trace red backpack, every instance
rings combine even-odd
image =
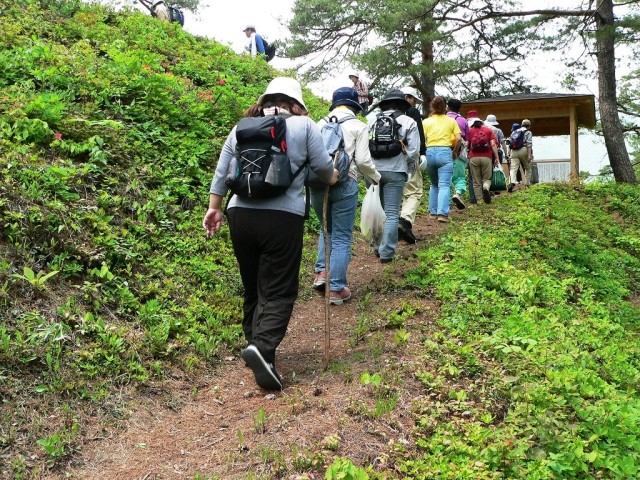
[[[470,128],[470,150],[477,153],[486,152],[490,152],[490,135],[488,131],[483,127],[479,128]]]

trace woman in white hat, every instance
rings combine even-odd
[[[303,240],[305,205],[303,184],[305,175],[297,175],[288,189],[277,197],[263,199],[245,198],[233,194],[227,206],[230,235],[245,291],[242,326],[248,344],[241,356],[253,371],[257,385],[268,390],[282,390],[282,381],[275,368],[275,355],[277,347],[285,335],[297,295]],[[294,173],[308,160],[310,167],[319,178],[329,184],[336,183],[338,171],[334,169],[331,158],[325,148],[319,128],[307,115],[300,84],[293,78],[279,77],[272,80],[257,102],[247,110],[245,116],[252,117],[274,115],[286,115],[286,133],[287,155]],[[221,229],[223,216],[222,203],[228,190],[225,182],[229,165],[235,156],[237,141],[234,127],[223,146],[211,185],[209,207],[203,219],[203,226],[209,238]]]

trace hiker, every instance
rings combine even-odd
[[[246,49],[252,57],[256,57],[258,53],[265,56],[265,48],[262,36],[256,33],[256,27],[252,24],[248,24],[243,31],[248,39],[249,37],[249,42]]]
[[[393,261],[398,241],[398,227],[400,211],[402,203],[404,185],[414,173],[419,156],[420,139],[415,121],[404,113],[411,105],[407,101],[403,92],[398,89],[390,89],[383,97],[379,103],[380,111],[377,115],[369,120],[369,147],[376,169],[381,173],[380,186],[381,202],[386,216],[386,220],[381,240],[379,245],[373,245],[375,254],[379,257],[381,263],[387,263]],[[381,126],[386,123],[390,129],[385,131]],[[383,138],[390,139],[387,143]]]
[[[364,81],[360,80],[358,72],[349,74],[349,78],[353,83],[353,87],[356,91],[358,95],[358,102],[361,107],[363,117],[367,114],[369,106],[369,94],[368,85]]]
[[[527,187],[531,185],[532,168],[531,163],[533,159],[532,140],[531,123],[529,119],[524,119],[521,123],[521,127],[510,135],[510,141],[512,145],[511,154],[510,183],[507,188],[508,192],[512,192],[517,182],[517,176],[521,164],[524,170],[524,186]],[[514,135],[517,135],[517,132],[522,132],[523,138],[523,145],[518,148],[514,143]]]
[[[154,2],[153,0],[140,0],[140,3],[148,9],[153,17],[158,19],[162,21],[170,22],[170,14],[169,9],[164,2],[165,1],[159,0]]]
[[[507,154],[509,170],[506,174],[507,178],[511,177],[510,176],[511,158],[511,141],[510,137],[506,139],[507,149]],[[523,176],[522,166],[520,166],[516,175],[517,183],[520,183]],[[521,127],[520,123],[513,123],[511,129],[511,134],[517,130]]]
[[[351,292],[348,287],[347,272],[351,257],[351,245],[358,200],[358,172],[362,173],[368,182],[377,184],[380,179],[380,174],[373,163],[369,150],[367,125],[355,117],[361,110],[356,90],[349,87],[341,87],[333,92],[329,116],[319,121],[318,125],[321,129],[329,118],[339,121],[344,141],[344,148],[350,160],[348,177],[344,180],[337,183],[329,188],[327,211],[327,227],[330,243],[330,304],[339,305],[351,298]],[[327,280],[325,273],[325,250],[324,233],[322,231],[318,243],[315,271],[314,288],[323,290]],[[319,219],[323,219],[323,204],[325,188],[311,188],[311,203]]]
[[[430,115],[423,122],[426,139],[426,149],[427,163],[426,167],[431,183],[429,194],[429,211],[432,218],[436,218],[438,222],[449,223],[449,206],[451,193],[450,188],[453,170],[453,161],[459,156],[462,140],[460,128],[456,120],[446,115],[446,103],[444,97],[438,96],[431,101],[430,108]],[[452,138],[454,139],[452,152]]]
[[[403,201],[398,225],[399,237],[410,244],[416,244],[416,239],[412,231],[412,227],[423,195],[423,183],[422,170],[417,167],[407,183],[405,183],[403,193]],[[420,163],[426,162],[426,152],[425,137],[422,122],[423,118],[416,105],[423,102],[415,88],[406,86],[401,89],[405,96],[405,100],[412,106],[406,111],[406,115],[412,118],[416,123],[420,141],[419,155]]]
[[[454,163],[452,177],[452,183],[454,190],[454,194],[451,199],[458,209],[465,209],[466,207],[461,197],[467,190],[467,170],[470,171],[467,162],[466,142],[468,134],[468,124],[466,119],[459,113],[462,105],[460,100],[453,98],[447,99],[447,116],[456,120],[461,132],[462,144],[458,156],[454,159]],[[475,198],[471,182],[471,177],[469,174],[469,186],[470,198],[475,204]],[[451,149],[455,147],[455,137],[453,137]]]
[[[499,157],[497,143],[497,139],[492,129],[485,125],[483,121],[479,118],[478,112],[471,109],[468,113],[468,118],[469,132],[467,141],[469,150],[469,160],[472,172],[474,192],[477,198],[482,197],[485,203],[491,203],[491,194],[490,190],[493,165],[499,165]]]
[[[244,298],[242,326],[248,345],[242,352],[242,357],[254,374],[256,382],[260,387],[271,390],[282,390],[282,381],[275,368],[276,349],[285,335],[298,291],[298,282],[301,259],[305,216],[304,175],[297,175],[283,194],[272,198],[248,198],[232,195],[226,206],[231,240],[239,268],[244,290]],[[270,82],[265,92],[245,113],[245,117],[286,115],[286,152],[292,171],[300,171],[306,162],[318,177],[330,184],[337,182],[337,172],[333,167],[332,160],[326,150],[318,126],[309,118],[299,82],[289,77],[277,77]],[[202,222],[208,238],[212,236],[221,228],[223,218],[222,201],[228,190],[225,180],[234,163],[240,161],[235,156],[237,125],[228,136],[222,149],[211,185],[209,207]]]
[[[496,116],[492,114],[488,114],[484,122],[485,125],[492,129],[497,139],[498,147],[499,163],[505,174],[505,177],[508,178],[509,174],[509,160],[507,154],[507,149],[506,140],[503,131],[498,127],[499,123]]]

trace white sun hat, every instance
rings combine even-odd
[[[492,114],[488,114],[486,118],[485,123],[495,126],[499,125],[499,123],[496,116]]]
[[[407,86],[400,89],[405,95],[409,95],[415,98],[418,103],[422,103],[423,101],[418,92],[417,89]]]
[[[264,104],[265,97],[277,94],[282,94],[287,96],[299,103],[305,110],[308,110],[303,100],[301,86],[297,80],[289,77],[275,77],[269,84],[266,89],[264,94],[259,97],[257,104],[260,105]]]

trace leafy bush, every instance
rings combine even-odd
[[[640,470],[640,360],[638,290],[640,283],[639,219],[638,186],[606,184],[577,189],[555,185],[541,185],[484,209],[476,209],[473,220],[455,229],[438,245],[420,253],[420,266],[409,274],[408,282],[418,289],[433,289],[442,303],[442,325],[450,335],[499,362],[501,368],[493,371],[493,380],[505,401],[479,408],[476,421],[463,422],[444,418],[434,426],[431,420],[418,420],[428,426],[419,442],[426,455],[421,459],[409,459],[402,467],[408,478],[425,478],[426,472],[443,471],[439,478],[495,478],[496,474],[510,478],[635,478]]]
[[[9,396],[26,395],[25,408],[3,418],[0,430],[15,431],[30,423],[30,402],[55,403],[57,397],[100,399],[108,396],[112,384],[146,381],[177,365],[188,371],[216,362],[224,349],[235,349],[241,335],[242,287],[226,228],[214,239],[206,243],[200,223],[208,202],[208,189],[219,152],[228,132],[276,74],[263,60],[237,55],[219,43],[190,35],[175,24],[158,21],[145,14],[72,0],[19,0],[3,7],[0,25],[0,181],[0,316],[5,320],[0,331],[0,389]],[[55,461],[74,449],[53,425],[38,435],[50,461]],[[304,91],[311,106],[326,109],[327,104]]]

